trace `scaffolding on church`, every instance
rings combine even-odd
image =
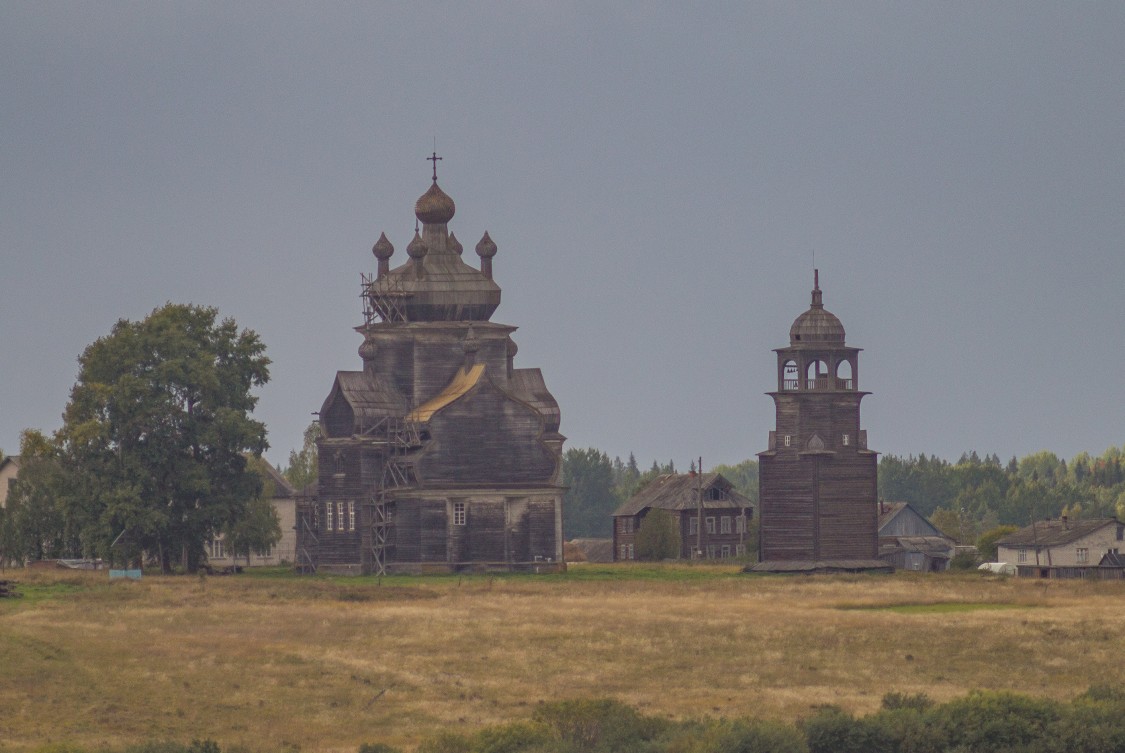
[[[393,526],[392,502],[391,498],[395,490],[415,484],[417,480],[412,463],[408,458],[408,453],[422,445],[420,424],[404,418],[386,418],[379,421],[363,434],[369,437],[379,437],[377,441],[383,452],[382,472],[375,493],[370,502],[370,545],[372,574],[386,575],[386,559],[388,536]]]
[[[361,272],[361,297],[365,324],[369,326],[375,322],[376,318],[384,322],[407,322],[405,303],[411,294],[403,288],[402,278],[396,275],[379,278]],[[376,290],[376,283],[380,285]]]

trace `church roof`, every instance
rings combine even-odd
[[[809,309],[796,318],[790,329],[790,340],[792,346],[808,344],[836,344],[843,345],[845,341],[845,330],[839,319],[823,307],[823,293],[819,287],[818,270],[814,270],[814,286],[811,305]]]
[[[387,416],[400,416],[405,413],[406,405],[404,400],[396,391],[362,371],[338,371],[337,382],[341,393],[358,419],[365,425]]]
[[[366,292],[377,312],[393,312],[404,321],[487,321],[500,303],[501,289],[491,278],[490,270],[473,268],[462,259],[462,245],[448,230],[447,224],[455,214],[455,203],[437,184],[435,175],[433,184],[415,203],[415,215],[424,227],[407,246],[409,261],[388,271],[370,284]],[[496,253],[496,247],[486,232],[476,250],[482,259],[482,265]],[[381,262],[388,261],[394,248],[382,236],[373,250]]]

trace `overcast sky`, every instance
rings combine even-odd
[[[211,305],[262,336],[274,365],[256,413],[269,426],[270,460],[283,464],[340,370],[359,369],[360,273],[375,270],[370,246],[385,230],[401,264],[414,227],[413,202],[430,184],[428,156],[436,144],[440,185],[458,204],[450,227],[470,250],[486,229],[500,249],[493,263],[504,299],[493,320],[519,326],[517,367],[540,367],[561,408],[567,443],[640,460],[737,462],[765,449],[774,418],[775,356],[794,318],[808,308],[815,254],[826,308],[842,318],[850,345],[862,347],[859,376],[870,447],[888,454],[935,453],[954,461],[966,449],[1008,457],[1048,448],[1067,458],[1125,442],[1125,2],[789,3],[524,2],[520,3],[58,3],[0,3],[0,448],[15,453],[22,428],[58,429],[81,351],[121,318],[138,319],[168,301]]]

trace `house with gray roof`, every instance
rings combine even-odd
[[[1125,524],[1114,518],[1101,518],[1073,521],[1064,516],[1058,519],[1037,521],[997,541],[997,561],[1015,564],[1019,577],[1058,578],[1079,578],[1083,577],[1118,578],[1125,576],[1125,570],[1114,563],[1120,562],[1121,551],[1125,546]],[[1106,559],[1107,553],[1115,556]]]

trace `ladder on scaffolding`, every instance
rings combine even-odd
[[[393,524],[391,512],[392,497],[394,490],[415,484],[417,480],[412,464],[406,455],[421,445],[421,431],[418,423],[407,419],[384,419],[366,433],[370,435],[382,428],[385,433],[381,443],[383,450],[383,466],[378,487],[372,501],[371,538],[372,572],[378,576],[386,575],[386,558],[388,535]]]

